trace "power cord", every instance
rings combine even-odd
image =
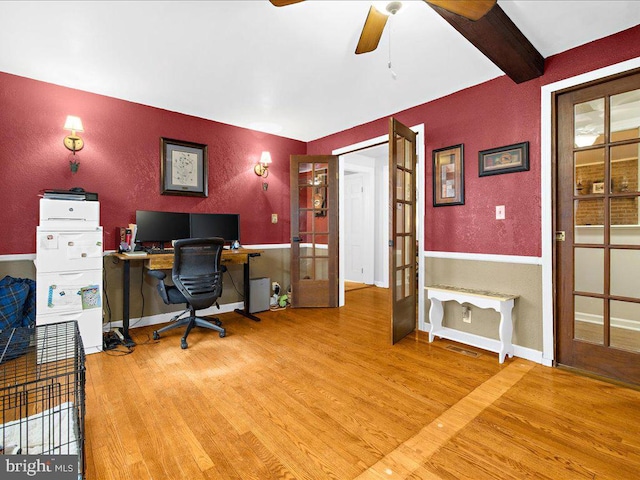
[[[230,279],[236,293],[243,299],[244,299],[244,294],[238,290],[238,289],[234,281],[233,277],[228,269],[226,269],[226,274],[227,272],[228,276]]]

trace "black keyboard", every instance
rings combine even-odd
[[[173,254],[175,250],[171,249],[149,249],[148,251],[147,249],[147,254],[151,255],[158,254]]]

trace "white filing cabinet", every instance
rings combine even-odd
[[[77,320],[84,348],[86,353],[94,353],[102,350],[103,234],[102,228],[99,224],[99,203],[95,201],[82,201],[47,199],[40,199],[40,219],[36,235],[36,325],[42,325],[72,320]]]

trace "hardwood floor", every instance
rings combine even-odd
[[[228,334],[222,339],[214,332],[192,330],[188,350],[181,350],[178,331],[146,344],[152,328],[132,330],[138,345],[130,356],[114,356],[104,353],[87,356],[86,479],[389,479],[632,479],[640,470],[640,392],[518,359],[508,359],[500,366],[496,355],[485,351],[476,359],[444,348],[453,342],[439,340],[430,345],[425,334],[413,336],[392,347],[388,343],[387,290],[368,288],[347,293],[347,306],[339,309],[290,309],[261,313],[262,322],[255,323],[236,314],[220,315]]]
[[[348,281],[345,280],[344,284],[345,292],[349,292],[355,290],[366,288],[371,288],[375,286],[363,283]]]

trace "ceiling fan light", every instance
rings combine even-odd
[[[595,142],[598,136],[597,134],[580,134],[575,137],[575,145],[580,148],[590,146],[592,146]]]
[[[394,15],[401,9],[402,5],[402,1],[373,1],[372,3],[374,7],[379,12],[387,16]]]
[[[585,147],[589,146],[594,145],[600,134],[596,129],[588,127],[584,127],[575,129],[574,142],[575,146],[579,148]]]

